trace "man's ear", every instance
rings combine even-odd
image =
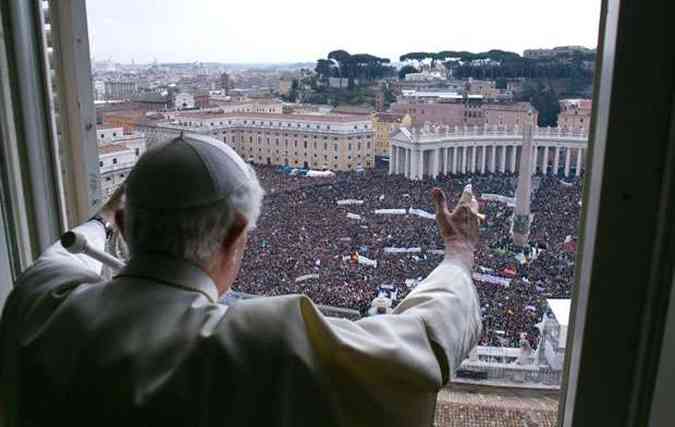
[[[235,213],[232,224],[230,228],[222,243],[222,248],[224,253],[231,251],[234,247],[236,243],[246,232],[247,227],[248,223],[245,217],[239,213]]]
[[[123,238],[126,240],[126,231],[125,224],[126,226],[125,219],[124,210],[122,209],[117,209],[114,213],[114,218],[115,224],[117,228],[120,232]]]

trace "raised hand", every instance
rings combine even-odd
[[[446,251],[450,254],[460,254],[465,257],[470,257],[472,263],[473,257],[473,252],[479,240],[479,223],[485,217],[478,212],[478,204],[469,186],[467,186],[461,196],[457,205],[452,212],[449,210],[445,193],[439,188],[432,189],[432,199],[436,214],[436,218],[442,238],[446,243]]]

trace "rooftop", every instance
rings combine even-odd
[[[99,154],[109,154],[113,153],[126,151],[130,149],[126,146],[126,144],[117,143],[115,144],[106,144],[100,145],[98,146],[98,150]]]
[[[386,122],[397,122],[402,120],[405,115],[405,114],[401,113],[387,112],[379,112],[374,114],[379,121]]]
[[[520,111],[525,112],[530,111],[536,111],[530,103],[526,102],[516,102],[518,103],[498,104],[486,104],[484,107],[485,110],[508,111]]]
[[[193,119],[246,118],[273,120],[284,120],[332,122],[339,122],[344,123],[370,121],[370,116],[365,116],[346,115],[330,114],[321,115],[301,114],[265,113],[252,112],[248,113],[244,112],[220,113],[198,112],[177,113],[176,117],[193,118]]]

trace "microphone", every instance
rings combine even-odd
[[[83,234],[72,231],[67,231],[61,236],[60,241],[63,247],[69,252],[73,254],[84,254],[116,270],[120,270],[126,265],[115,257],[105,252],[96,249],[89,246],[86,238]]]

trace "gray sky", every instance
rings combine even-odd
[[[305,0],[86,0],[92,56],[99,60],[111,58],[116,61],[127,63],[133,58],[137,63],[150,62],[155,58],[161,62],[313,62],[335,49],[344,49],[352,53],[367,53],[396,60],[402,54],[412,51],[462,50],[475,51],[501,49],[520,53],[527,48],[548,48],[561,45],[596,46],[601,0],[335,0],[329,1]]]

